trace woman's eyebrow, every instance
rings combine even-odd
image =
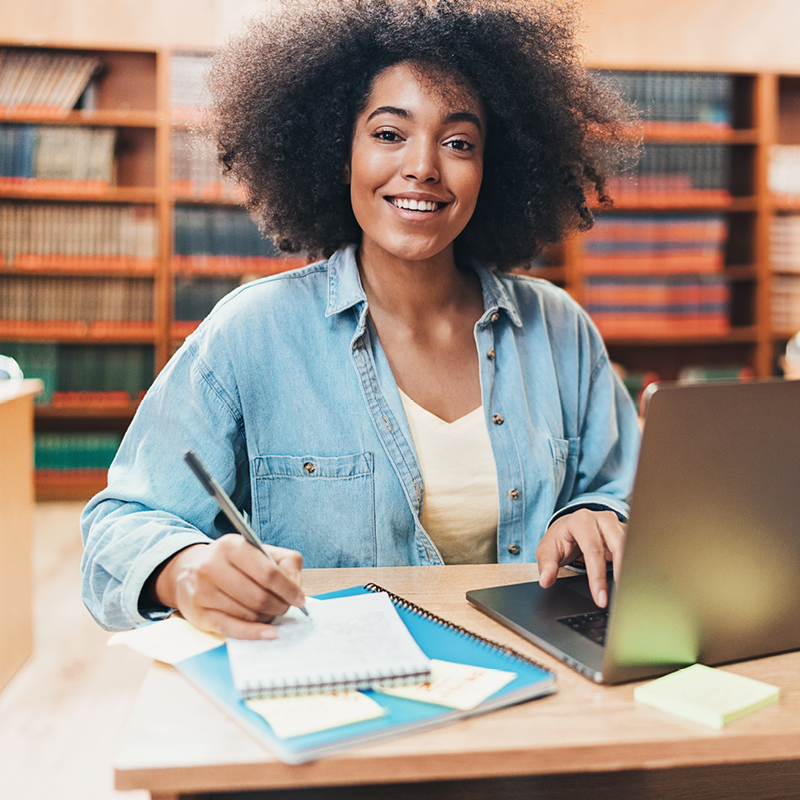
[[[455,111],[457,112],[452,112],[446,116],[445,121],[446,123],[459,122],[468,122],[474,124],[480,132],[482,129],[482,125],[478,115],[469,111]]]
[[[482,125],[478,115],[469,111],[457,111],[449,113],[444,119],[445,124],[456,122],[468,122],[473,124],[477,127],[479,131],[482,131]],[[367,123],[380,114],[386,113],[398,116],[404,119],[410,119],[412,114],[405,109],[391,106],[382,106],[375,109],[367,118]]]
[[[367,122],[371,121],[374,117],[384,113],[387,113],[407,119],[411,117],[411,114],[406,110],[398,107],[388,106],[382,106],[375,109],[367,118]]]

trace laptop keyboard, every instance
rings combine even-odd
[[[594,612],[561,618],[558,621],[566,625],[599,645],[604,645],[608,618],[608,610],[602,610]]]

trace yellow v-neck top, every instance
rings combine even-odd
[[[451,423],[446,422],[420,406],[400,390],[401,398],[412,435],[423,479],[424,491],[421,524],[439,550],[446,564],[497,563],[497,545],[496,541],[499,510],[497,473],[482,406]]]

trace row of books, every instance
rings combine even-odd
[[[46,118],[57,118],[75,107],[90,82],[101,72],[103,65],[101,60],[95,56],[55,51],[0,48],[0,116]]]
[[[176,277],[174,291],[174,319],[179,322],[198,322],[204,319],[220,299],[240,285],[240,280],[235,278],[183,277]]]
[[[52,192],[64,191],[101,192],[114,182],[114,154],[116,139],[116,129],[82,126],[69,126],[0,124],[0,188],[23,188],[27,191]]]
[[[154,207],[149,206],[51,203],[0,203],[0,255],[6,268],[18,270],[54,269],[77,270],[115,270],[153,272],[156,266],[158,231]]]
[[[279,257],[280,253],[272,242],[264,237],[247,211],[237,207],[176,206],[174,218],[174,251],[176,255],[219,255]]]
[[[588,276],[584,285],[584,306],[605,337],[664,337],[714,335],[727,333],[730,329],[729,315],[730,288],[726,279],[718,275],[626,276]]]
[[[217,159],[215,146],[211,142],[193,134],[185,128],[177,128],[172,130],[171,169],[171,192],[173,197],[180,199],[229,200],[241,200],[244,192],[234,183],[223,176],[221,166]]]
[[[593,228],[584,238],[582,266],[584,273],[592,275],[710,273],[718,273],[723,269],[725,248],[728,236],[728,225],[725,215],[716,213],[680,214],[614,214],[598,215]]]
[[[44,383],[44,391],[36,399],[37,403],[59,407],[79,405],[113,406],[128,405],[137,400],[149,388],[154,376],[154,347],[146,345],[87,345],[9,341],[0,343],[0,354],[10,356],[16,360],[26,378],[38,378]]]
[[[771,148],[768,171],[768,185],[770,190],[776,197],[780,201],[791,203],[800,203],[800,145],[775,145]]]
[[[666,125],[650,125],[650,131],[662,131],[666,133],[687,128],[693,130],[707,126],[716,129],[726,129],[732,126],[733,79],[731,75],[715,73],[645,71],[615,71],[610,77],[625,97],[637,107],[643,120],[649,123],[666,123]]]
[[[795,331],[800,330],[800,278],[793,276],[773,276],[771,283],[771,303],[772,327],[776,330],[786,330]]]
[[[91,433],[79,433],[67,432],[61,433],[41,432],[34,435],[34,462],[36,470],[87,470],[108,469],[121,443],[121,434],[109,432]]]
[[[68,276],[33,276],[0,273],[0,320],[25,321],[29,322],[50,321],[86,323],[97,322],[151,322],[154,318],[154,282],[147,278]]]
[[[170,108],[172,121],[191,121],[197,118],[199,109],[206,107],[207,103],[207,96],[205,88],[205,77],[208,66],[208,54],[199,52],[174,52],[170,59]]]
[[[729,204],[732,196],[730,189],[731,169],[731,146],[719,144],[647,144],[640,159],[626,167],[609,181],[607,191],[613,197],[622,200],[686,205],[709,204]]]
[[[800,272],[800,216],[783,216],[772,217],[770,227],[770,261],[773,271],[780,272]]]

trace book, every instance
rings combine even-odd
[[[732,721],[778,701],[780,694],[779,687],[744,676],[699,664],[695,664],[634,688],[634,700],[714,728],[721,728]]]
[[[384,594],[364,594],[315,602],[308,617],[294,608],[273,622],[279,632],[278,638],[271,640],[228,639],[227,646],[233,682],[238,694],[245,698],[316,694],[427,682],[430,676],[430,663],[401,620],[388,596]]]
[[[472,715],[484,713],[553,693],[556,689],[555,675],[541,665],[512,649],[481,637],[373,584],[321,595],[321,599],[355,596],[373,592],[386,593],[413,638],[428,658],[468,665],[487,670],[498,670],[513,673],[515,677],[477,705],[467,710],[366,690],[360,693],[379,704],[383,713],[351,723],[283,738],[272,728],[263,715],[249,705],[254,702],[243,699],[234,686],[226,644],[214,647],[198,655],[176,662],[175,668],[285,763],[298,764],[333,754],[358,745],[376,742],[437,727]],[[285,699],[304,701],[302,697]]]
[[[635,107],[646,124],[646,131],[652,135],[671,135],[684,133],[698,136],[704,134],[714,135],[733,127],[733,111],[732,104],[734,88],[732,75],[716,73],[646,71],[615,71],[610,77],[597,72],[599,79],[609,80]]]

